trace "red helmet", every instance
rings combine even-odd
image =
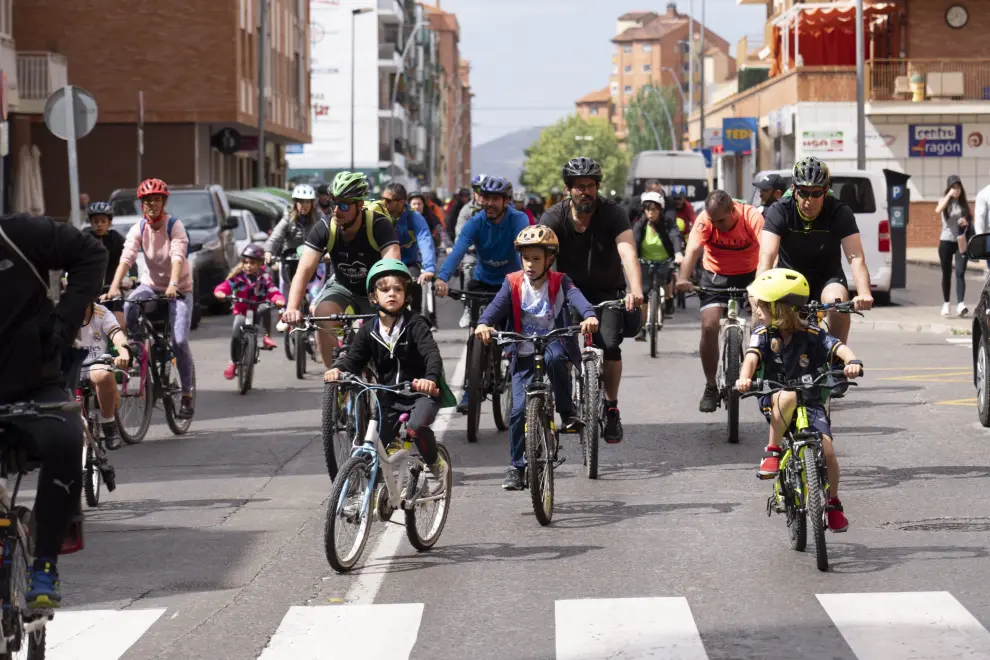
[[[141,199],[147,196],[156,194],[168,197],[169,193],[168,187],[164,181],[156,178],[144,180],[137,189],[137,198]]]

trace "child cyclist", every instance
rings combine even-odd
[[[583,319],[581,330],[587,334],[598,331],[598,322],[594,309],[568,276],[549,269],[559,248],[558,240],[552,229],[541,224],[522,229],[513,243],[520,255],[523,269],[508,275],[496,297],[481,316],[474,334],[487,344],[491,341],[493,328],[511,317],[514,331],[527,334],[546,334],[555,328],[568,327],[570,318],[565,303],[576,309]],[[525,392],[534,375],[533,345],[523,344],[517,348],[512,365],[512,410],[510,416],[510,449],[511,463],[502,486],[506,490],[522,490],[525,465]],[[545,364],[554,388],[554,400],[566,433],[580,431],[584,424],[574,413],[567,362],[569,358],[576,366],[581,363],[576,339],[570,337],[550,344],[545,351]]]
[[[110,341],[117,350],[119,356],[114,359],[114,366],[119,369],[125,369],[130,361],[130,353],[125,334],[121,329],[114,314],[102,305],[93,302],[86,312],[74,346],[87,352],[80,373],[80,380],[89,379],[96,394],[100,410],[100,420],[107,449],[115,450],[121,447],[122,439],[113,415],[117,407],[118,391],[114,371],[109,366],[92,364],[108,351]]]
[[[445,383],[441,353],[426,319],[406,308],[407,296],[412,279],[409,269],[398,259],[381,259],[369,269],[366,280],[370,300],[378,311],[378,319],[362,325],[349,349],[338,356],[324,376],[326,383],[340,380],[342,373],[359,374],[370,361],[375,365],[380,383],[388,385],[411,381],[413,391],[429,395],[425,397],[412,397],[399,393],[379,392],[378,396],[386,418],[380,429],[380,437],[386,446],[393,440],[400,414],[409,413],[406,430],[414,439],[420,454],[437,483],[432,493],[441,493],[449,483],[448,466],[438,454],[435,435],[430,427],[442,407],[452,407],[457,403]]]
[[[796,271],[776,267],[766,272],[748,287],[749,294],[755,300],[762,319],[771,319],[769,328],[761,324],[754,328],[736,386],[738,392],[746,392],[751,387],[754,374],[762,366],[765,378],[780,381],[797,379],[804,375],[816,375],[835,364],[843,364],[845,377],[854,378],[862,375],[862,363],[846,345],[814,324],[800,309],[809,301],[810,289],[807,279]],[[813,391],[806,400],[809,426],[822,434],[828,473],[829,501],[826,507],[827,525],[834,532],[845,532],[849,524],[838,496],[839,467],[833,446],[829,415],[823,404],[817,402]],[[760,407],[770,423],[768,453],[759,466],[758,478],[774,479],[779,471],[782,437],[791,420],[797,405],[796,392],[782,391],[759,399]],[[825,400],[826,392],[818,392],[821,403]]]
[[[242,251],[240,264],[234,267],[226,279],[215,288],[214,295],[219,301],[231,296],[257,301],[269,301],[280,307],[285,306],[285,299],[275,284],[271,275],[264,266],[265,253],[259,245],[249,244]],[[237,302],[233,303],[233,332],[231,346],[231,361],[224,370],[224,377],[229,380],[234,379],[240,358],[240,342],[236,340],[239,330],[246,321],[247,304]],[[263,349],[270,350],[276,348],[277,344],[271,339],[271,313],[264,315],[262,320],[265,331],[263,338]]]

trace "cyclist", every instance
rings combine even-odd
[[[785,179],[779,175],[774,173],[769,173],[752,185],[758,189],[761,203],[758,209],[766,218],[766,212],[772,204],[781,198],[788,188]]]
[[[143,218],[132,226],[127,235],[121,260],[107,296],[119,297],[121,282],[135,262],[138,252],[143,252],[147,266],[140,284],[131,294],[124,306],[127,327],[137,327],[140,307],[132,302],[163,294],[173,302],[169,303],[175,353],[182,390],[181,406],[175,417],[182,419],[191,419],[194,413],[192,392],[193,384],[193,358],[188,338],[194,301],[192,295],[193,283],[190,265],[187,259],[189,240],[182,222],[165,212],[165,207],[170,193],[164,180],[152,178],[142,182],[137,190],[137,197],[142,202]]]
[[[108,340],[116,348],[118,355],[114,360],[114,366],[118,369],[124,369],[130,364],[130,350],[127,344],[127,338],[117,322],[115,316],[104,306],[94,302],[89,306],[73,347],[85,350],[87,354],[83,361],[79,377],[83,380],[89,380],[95,391],[100,411],[100,420],[104,437],[108,449],[115,450],[122,446],[122,440],[114,415],[118,401],[118,391],[114,370],[104,365],[93,365],[94,362],[108,351]]]
[[[480,174],[474,177],[471,184],[473,197],[471,201],[462,207],[457,217],[457,221],[455,229],[455,239],[459,236],[464,226],[468,220],[482,210],[484,206],[483,196],[481,191],[482,185],[489,175]]]
[[[68,224],[48,218],[17,214],[0,216],[0,305],[5,312],[0,317],[0,405],[26,401],[53,403],[69,401],[63,371],[63,353],[71,345],[92,301],[100,294],[107,258],[106,251],[95,238],[84,234]],[[79,506],[82,483],[80,470],[84,431],[80,413],[56,413],[60,419],[24,419],[4,426],[7,442],[18,436],[29,443],[30,452],[42,460],[34,509],[35,562],[29,569],[25,596],[29,608],[57,608],[62,600],[56,563],[63,539]],[[46,277],[40,274],[53,270],[68,272],[68,285],[54,306]]]
[[[109,202],[99,201],[90,204],[87,210],[90,227],[82,230],[98,239],[109,254],[103,282],[106,288],[112,282],[124,248],[124,237],[119,233],[111,229],[113,217],[113,211]],[[118,324],[123,325],[124,319],[122,308],[116,300],[106,306],[113,312]]]
[[[513,204],[516,209],[517,210],[526,214],[529,220],[531,226],[536,224],[536,219],[533,213],[527,206],[527,197],[524,191],[520,190],[516,190],[513,194]]]
[[[264,245],[264,258],[266,263],[271,263],[276,256],[288,251],[294,251],[303,245],[309,232],[325,216],[315,202],[318,193],[309,184],[300,184],[295,187],[292,194],[293,205],[277,224]],[[279,279],[279,288],[283,296],[287,296],[293,273],[283,273],[280,268]],[[324,273],[318,272],[316,277],[321,280]]]
[[[231,296],[256,301],[268,301],[279,307],[285,306],[285,298],[276,286],[271,275],[264,266],[265,254],[258,245],[248,244],[241,253],[241,261],[214,290],[214,295],[219,301]],[[231,348],[231,361],[223,372],[226,379],[231,380],[235,377],[240,359],[240,331],[245,322],[248,305],[234,301],[232,310],[234,318],[233,322]],[[271,337],[271,312],[263,315],[262,321],[265,332],[262,338],[263,349],[270,350],[278,347]]]
[[[513,243],[520,231],[529,226],[528,217],[511,206],[512,184],[499,177],[489,177],[481,184],[480,193],[484,208],[470,218],[459,235],[453,250],[446,260],[437,277],[435,286],[436,294],[442,297],[447,295],[449,281],[470,246],[476,247],[477,261],[470,281],[466,284],[467,291],[483,291],[497,293],[508,274],[520,269],[520,260]],[[458,412],[467,412],[467,389],[458,405]]]
[[[511,317],[515,333],[546,334],[552,330],[569,326],[570,317],[564,306],[571,305],[582,317],[581,331],[593,333],[598,330],[598,321],[593,308],[568,276],[550,269],[559,248],[558,239],[551,229],[542,225],[523,229],[515,239],[514,246],[521,256],[522,270],[509,274],[500,288],[499,293],[480,318],[474,334],[486,344],[490,342],[493,327],[499,327]],[[534,347],[528,343],[515,347],[512,365],[512,408],[510,416],[510,453],[511,463],[502,486],[505,491],[523,489],[525,465],[525,393],[534,376]],[[553,386],[555,406],[561,417],[564,433],[579,432],[584,424],[575,413],[570,388],[568,361],[580,366],[580,355],[577,343],[573,338],[563,341],[556,341],[547,346],[544,355],[546,368]]]
[[[544,205],[543,198],[540,196],[535,194],[531,194],[528,199],[527,207],[526,207],[530,214],[537,220],[541,218],[544,211]]]
[[[766,271],[749,286],[749,292],[760,310],[760,317],[769,320],[769,325],[755,326],[736,386],[737,391],[745,392],[751,387],[754,374],[762,367],[764,377],[777,381],[798,379],[805,375],[815,376],[836,363],[843,363],[846,378],[856,378],[862,374],[862,363],[843,342],[809,322],[807,316],[800,313],[800,308],[808,302],[810,290],[807,278],[791,269],[776,268]],[[806,405],[809,427],[821,433],[828,472],[829,500],[826,506],[827,525],[834,532],[844,532],[849,527],[838,495],[839,467],[833,446],[829,415],[823,403],[815,403],[815,393],[809,393]],[[760,407],[771,426],[766,456],[759,465],[758,478],[774,479],[779,471],[781,452],[781,439],[797,407],[797,397],[794,391],[783,391],[760,399]],[[826,394],[818,392],[822,402]]]
[[[686,239],[690,232],[696,219],[696,214],[692,205],[687,201],[683,187],[675,187],[669,197],[669,203],[667,207],[667,212],[671,215],[681,234]]]
[[[324,183],[316,187],[317,200],[317,204],[320,211],[325,215],[329,215],[332,211],[331,204],[330,189],[328,185]]]
[[[677,284],[679,290],[689,292],[696,289],[690,279],[699,255],[703,252],[701,285],[707,288],[745,288],[754,281],[759,257],[759,238],[765,220],[752,206],[733,200],[726,191],[716,190],[707,196],[705,209],[698,217],[689,236],[688,244],[681,266]],[[729,295],[700,292],[701,325],[700,353],[706,384],[699,406],[700,412],[713,413],[718,407],[720,393],[716,383],[719,354],[719,334],[721,318],[729,300]]]
[[[456,241],[457,220],[464,206],[472,202],[472,191],[466,188],[461,188],[451,199],[447,206],[444,224],[451,242]]]
[[[853,300],[857,311],[870,310],[873,304],[870,286],[870,277],[855,216],[851,208],[830,195],[831,177],[828,165],[814,157],[808,157],[795,164],[792,177],[793,196],[782,198],[769,208],[761,237],[758,272],[763,273],[776,265],[801,272],[809,282],[811,299],[823,302],[845,301],[849,299],[849,288],[842,267],[842,252],[846,255],[855,282],[857,294]],[[844,342],[848,340],[851,319],[842,313],[830,312],[827,317],[828,331]]]
[[[683,242],[677,226],[668,215],[664,213],[665,199],[658,192],[645,192],[640,196],[643,207],[643,214],[632,227],[634,245],[637,249],[639,258],[650,262],[661,262],[672,258],[676,265],[683,261]],[[672,285],[668,281],[665,285],[665,314],[669,315],[674,313],[674,301]],[[652,272],[648,272],[642,279],[644,283],[644,297],[650,293],[652,286]],[[646,341],[646,331],[643,327],[636,337],[636,341]],[[645,319],[647,312],[645,303],[640,309]]]
[[[413,312],[422,313],[422,285],[433,279],[436,271],[436,253],[431,231],[428,223],[421,213],[414,211],[407,202],[407,191],[403,185],[394,182],[387,185],[382,194],[382,201],[389,214],[395,221],[395,228],[399,241],[402,261],[409,269],[413,278],[408,290]]]
[[[343,171],[337,174],[330,187],[335,207],[331,219],[318,221],[308,234],[298,268],[292,281],[287,306],[282,318],[287,324],[298,323],[303,317],[301,310],[305,291],[325,254],[329,255],[334,273],[311,304],[318,316],[344,313],[349,308],[358,313],[370,313],[371,309],[365,279],[372,265],[382,258],[400,259],[401,253],[394,226],[382,204],[364,205],[370,188],[364,173]],[[337,346],[336,337],[319,332],[316,336],[324,365],[333,363],[333,351]]]
[[[564,198],[564,196],[558,186],[553,186],[550,191],[550,193],[546,202],[545,207],[548,208],[553,206],[562,202]]]
[[[594,336],[594,344],[604,351],[603,377],[607,408],[604,438],[608,443],[617,443],[623,440],[623,429],[618,404],[618,396],[622,370],[620,345],[624,336],[636,336],[641,322],[639,307],[643,301],[640,270],[633,235],[627,213],[622,207],[599,196],[603,173],[599,164],[590,158],[580,157],[567,162],[561,171],[569,196],[546,210],[540,222],[554,231],[561,245],[556,268],[570,277],[592,304],[619,298],[625,298],[625,311],[604,308],[600,315],[600,329]]]

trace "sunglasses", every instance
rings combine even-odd
[[[334,201],[334,205],[342,211],[346,212],[350,209],[351,205],[355,203],[354,201]]]
[[[796,188],[796,193],[803,198],[808,199],[817,199],[822,197],[828,192],[824,189],[813,190],[800,188]]]

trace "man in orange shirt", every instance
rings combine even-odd
[[[690,233],[677,284],[679,290],[687,292],[695,289],[690,280],[693,267],[703,249],[703,273],[701,286],[707,288],[745,288],[754,281],[759,259],[759,238],[765,219],[754,207],[733,200],[726,191],[716,190],[706,198],[705,209],[697,218]],[[713,412],[718,408],[719,398],[716,377],[719,355],[718,339],[722,314],[728,303],[728,295],[700,292],[702,330],[700,344],[700,353],[706,380],[706,387],[699,406],[700,412]]]

